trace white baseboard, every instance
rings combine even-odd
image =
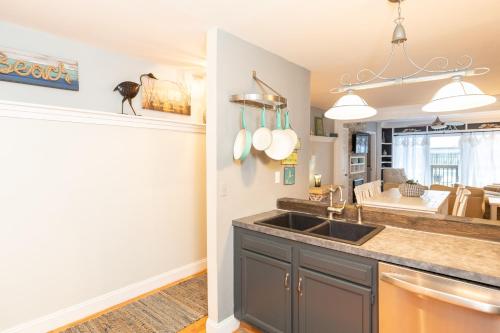
[[[177,281],[206,269],[206,259],[198,261],[161,274],[102,295],[36,319],[16,326],[6,330],[0,333],[37,333],[46,332],[66,325],[116,305],[173,282]]]
[[[209,318],[207,319],[206,324],[206,333],[232,333],[239,328],[240,323],[234,316],[233,314],[225,319],[219,322],[215,322],[215,321]]]

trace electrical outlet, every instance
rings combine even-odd
[[[276,171],[275,174],[275,183],[278,184],[280,183],[281,178],[280,171]]]

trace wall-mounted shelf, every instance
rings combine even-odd
[[[350,168],[349,173],[352,174],[358,174],[365,173],[366,171],[366,156],[351,156],[350,159]]]
[[[310,137],[310,141],[313,142],[321,142],[330,143],[335,141],[333,140],[337,139],[335,137],[321,136],[317,136],[311,135]]]
[[[17,102],[0,100],[0,118],[34,119],[38,120],[90,124],[139,128],[146,128],[181,132],[205,133],[205,124],[195,123],[170,119],[150,117],[148,116],[135,116],[104,111],[99,111],[47,105],[34,104]]]
[[[381,128],[381,140],[380,153],[381,155],[379,159],[380,173],[380,179],[384,180],[383,179],[383,174],[382,170],[392,168],[393,164],[393,140],[394,132],[393,128]]]

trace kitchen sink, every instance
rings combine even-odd
[[[311,236],[323,238],[355,245],[361,245],[370,239],[382,230],[384,226],[351,223],[344,220],[329,220],[325,218],[313,216],[308,214],[289,212],[271,218],[255,222],[257,224],[279,229],[301,233]]]
[[[318,226],[328,221],[324,218],[316,217],[311,215],[292,212],[287,213],[283,214],[261,221],[255,222],[255,224],[263,225],[286,230],[293,231],[304,231]]]
[[[355,245],[361,245],[370,239],[382,230],[384,229],[384,226],[349,223],[348,222],[332,221],[311,229],[307,233],[311,234],[311,235]]]

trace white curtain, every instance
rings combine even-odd
[[[460,182],[466,185],[478,187],[483,187],[489,184],[500,183],[500,131],[484,132],[466,133],[462,134],[460,141],[461,155],[461,163]]]
[[[429,162],[430,156],[429,139],[428,135],[399,135],[394,136],[393,149],[393,168],[403,168],[408,179],[412,179],[424,185],[430,185],[431,181]]]

